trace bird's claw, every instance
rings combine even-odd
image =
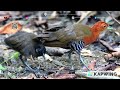
[[[46,77],[47,75],[47,74],[43,72],[40,68],[31,69],[27,67],[26,66],[25,71],[28,71],[34,73],[37,78]]]

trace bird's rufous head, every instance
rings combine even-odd
[[[110,26],[106,23],[102,21],[99,21],[92,26],[94,27],[91,27],[92,35],[87,37],[84,37],[83,40],[85,43],[85,45],[87,45],[95,41],[97,41],[95,40],[99,37],[100,33],[106,29],[108,28],[106,27]]]
[[[102,21],[97,21],[99,22],[95,23],[91,29],[93,31],[97,33],[98,32],[99,33],[105,30],[105,28],[106,30],[109,25],[106,23]]]

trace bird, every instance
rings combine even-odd
[[[36,37],[38,36],[32,33],[30,33],[23,31],[18,31],[18,32],[6,38],[4,39],[6,40],[4,40],[7,45],[11,48],[19,52],[20,52],[20,59],[25,66],[29,68],[27,69],[32,72],[38,77],[39,77],[40,71],[40,69],[34,69],[28,65],[27,60],[27,58],[31,58],[34,59],[35,57],[42,56],[45,58],[44,55],[46,53],[46,49],[45,47],[40,40],[39,37]]]
[[[81,22],[79,21],[71,25],[65,27],[56,31],[57,30],[53,31],[55,30],[47,30],[43,33],[39,34],[39,37],[43,39],[45,41],[43,41],[45,46],[54,47],[59,47],[67,49],[71,49],[70,50],[68,54],[69,60],[71,63],[71,55],[74,50],[79,56],[79,59],[88,70],[90,70],[84,62],[84,61],[81,56],[81,50],[86,46],[92,43],[98,39],[100,34],[101,34],[101,32],[105,31],[109,25],[105,22],[104,21],[100,21],[96,22],[91,28],[90,26],[81,24]]]

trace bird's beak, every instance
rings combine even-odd
[[[110,30],[115,29],[111,26],[108,26],[107,29],[108,30]]]

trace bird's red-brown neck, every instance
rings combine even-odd
[[[96,29],[99,29],[97,27],[93,27],[89,30],[91,30],[92,34],[89,36],[84,37],[83,40],[85,44],[86,45],[87,45],[94,42],[95,41],[96,41],[100,34],[100,31]],[[97,32],[96,33],[96,31],[97,31]]]

